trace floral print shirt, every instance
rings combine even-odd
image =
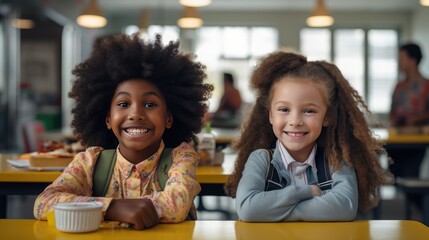
[[[186,219],[189,211],[195,216],[195,208],[193,203],[194,199],[201,190],[200,184],[196,180],[196,168],[198,164],[199,157],[193,147],[184,142],[177,147],[171,152],[172,158],[172,164],[168,172],[168,178],[163,192],[159,186],[156,168],[165,145],[163,141],[156,153],[147,159],[137,164],[133,164],[128,161],[122,156],[117,148],[117,157],[111,181],[105,197],[92,197],[93,175],[94,167],[100,152],[104,149],[100,147],[90,147],[84,152],[77,154],[74,159],[57,179],[44,190],[37,198],[34,205],[34,216],[38,219],[46,220],[48,212],[52,210],[55,204],[63,202],[83,202],[98,201],[104,203],[103,214],[107,210],[112,199],[149,198],[154,205],[161,222],[169,223],[176,222],[180,222]]]
[[[395,88],[392,98],[391,109],[391,113],[394,117],[392,120],[392,125],[396,127],[406,126],[410,124],[408,124],[408,119],[414,116],[425,113],[429,113],[429,80],[420,79],[417,81],[403,81],[399,82]],[[425,123],[421,123],[418,125],[424,125],[429,124],[426,122]]]

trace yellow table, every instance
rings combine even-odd
[[[346,222],[325,222],[319,223],[303,222],[281,223],[247,223],[236,221],[189,221],[178,224],[159,224],[153,228],[140,231],[128,229],[117,229],[104,227],[94,232],[88,233],[65,233],[58,231],[54,226],[50,226],[44,221],[30,220],[4,219],[0,221],[0,239],[41,239],[45,240],[56,239],[77,239],[81,240],[112,239],[211,239],[220,239],[224,240],[235,239],[258,240],[265,239],[274,240],[272,239],[329,240],[338,239],[361,240],[403,240],[419,240],[428,239],[429,233],[429,228],[416,221],[379,220]]]

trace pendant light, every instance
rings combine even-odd
[[[182,28],[198,28],[202,26],[203,22],[198,13],[197,8],[193,7],[185,7],[184,10],[182,17],[177,21],[178,26]]]
[[[138,28],[139,26],[140,31],[147,31],[147,30],[149,26],[149,13],[147,9],[144,9],[143,11],[142,9],[139,15]]]
[[[90,28],[99,28],[103,27],[107,24],[107,20],[103,15],[100,8],[97,3],[97,0],[90,0],[90,2],[79,17],[76,20],[79,25],[83,27]]]
[[[429,0],[420,0],[420,5],[422,6],[429,7]]]
[[[179,3],[184,6],[191,7],[202,7],[207,6],[211,4],[211,0],[179,0]]]
[[[142,39],[146,39],[149,38],[148,30],[149,28],[149,11],[146,9],[144,9],[140,11],[138,22],[138,30]]]
[[[331,16],[324,3],[324,0],[316,0],[316,5],[312,12],[311,16],[307,18],[307,25],[311,27],[326,27],[331,26],[334,22],[334,20],[332,16]]]
[[[13,20],[12,24],[15,28],[22,29],[31,29],[33,28],[35,24],[33,20],[29,19],[23,19],[17,18]]]

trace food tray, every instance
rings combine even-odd
[[[41,154],[39,155],[35,155],[30,157],[29,162],[29,166],[34,168],[55,167],[65,167],[73,160],[73,156],[58,156],[45,154]]]

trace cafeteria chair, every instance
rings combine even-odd
[[[402,190],[405,194],[406,219],[411,219],[411,210],[410,197],[412,194],[416,194],[422,197],[423,222],[427,226],[429,226],[429,179],[406,178],[397,178],[397,184],[398,188]]]
[[[43,134],[45,133],[45,129],[43,123],[39,121],[35,120],[31,120],[24,123],[23,126],[22,132],[23,136],[24,150],[26,153],[35,152],[39,150],[41,148],[43,148]]]
[[[411,219],[411,212],[410,195],[414,194],[415,195],[421,196],[422,201],[421,205],[423,212],[423,222],[429,227],[429,147],[426,150],[425,156],[422,161],[420,165],[420,169],[418,178],[398,178],[396,182],[399,189],[400,189],[405,193],[406,215],[406,219]]]

